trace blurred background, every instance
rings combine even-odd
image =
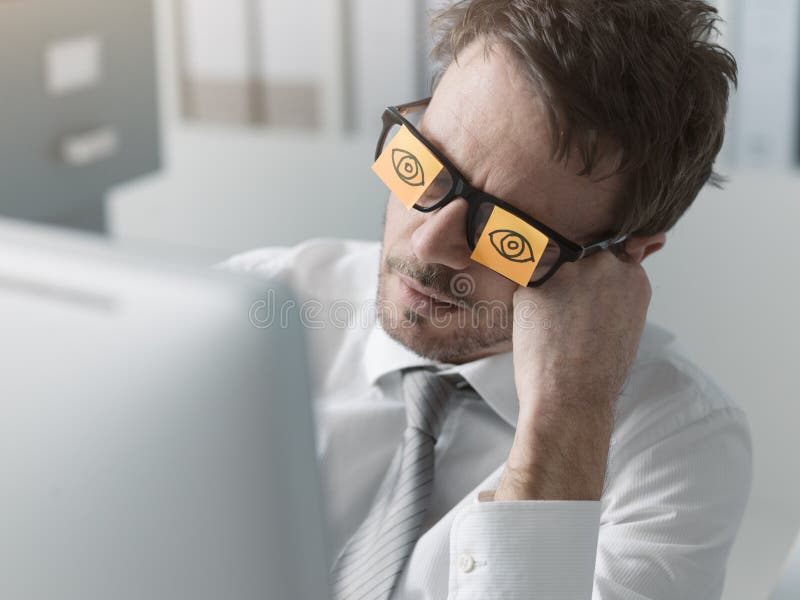
[[[130,244],[163,244],[185,248],[212,263],[234,253],[259,246],[288,245],[316,236],[380,239],[386,191],[369,170],[383,107],[423,97],[429,94],[427,13],[443,2],[428,0],[225,0],[129,0],[113,3],[96,0],[20,0],[0,2],[0,215],[99,231]],[[725,600],[766,598],[800,526],[800,398],[792,372],[800,356],[800,319],[798,315],[800,248],[796,240],[800,211],[800,3],[796,0],[719,0],[723,40],[740,62],[740,86],[732,102],[726,143],[717,168],[730,179],[724,190],[706,189],[669,237],[666,249],[646,261],[654,291],[650,319],[675,332],[686,352],[715,377],[749,413],[755,446],[755,480],[748,510],[729,565]]]

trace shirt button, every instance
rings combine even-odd
[[[464,573],[468,573],[475,569],[475,560],[471,555],[466,553],[462,553],[458,558],[458,562],[457,560],[459,570]]]

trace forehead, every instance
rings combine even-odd
[[[616,177],[598,181],[577,174],[582,167],[575,157],[565,164],[551,159],[552,139],[548,114],[543,102],[513,56],[497,45],[487,50],[481,41],[465,49],[443,75],[420,126],[422,132],[450,158],[472,185],[505,200],[564,234],[577,240],[606,232],[612,228],[615,198],[620,186]]]

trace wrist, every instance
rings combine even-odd
[[[528,412],[521,411],[514,440],[495,499],[499,500],[598,500],[602,494],[613,420],[613,411],[601,403],[596,403],[590,408],[574,406],[542,406]]]

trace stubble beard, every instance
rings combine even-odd
[[[386,296],[387,280],[393,273],[400,273],[414,279],[446,296],[451,296],[450,287],[453,277],[457,272],[441,265],[424,265],[388,256],[381,264],[376,297],[378,323],[390,337],[424,358],[445,363],[464,362],[464,358],[484,353],[512,339],[511,311],[501,302],[491,310],[486,309],[487,303],[471,297],[463,299],[465,308],[449,319],[431,318],[419,314]]]

